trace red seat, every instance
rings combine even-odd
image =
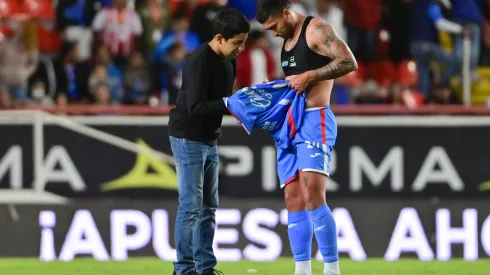
[[[410,108],[414,108],[424,104],[425,98],[423,94],[419,92],[407,90],[402,93],[402,99],[405,105],[409,107]]]
[[[379,85],[384,87],[392,85],[396,80],[396,70],[395,66],[392,61],[386,60],[382,60],[380,61],[376,61],[370,64],[369,69],[369,74],[371,78],[375,80],[378,84]]]
[[[20,14],[21,14],[21,8],[17,0],[0,0],[0,18],[5,18],[10,19],[14,18]]]
[[[23,0],[22,3],[22,9],[23,13],[27,14],[32,17],[39,19],[46,20],[54,20],[55,16],[55,10],[51,0]]]
[[[8,37],[12,37],[14,34],[14,32],[9,26],[5,25],[0,25],[0,34],[2,37],[3,38]]]
[[[418,75],[416,65],[417,64],[413,61],[409,60],[405,60],[405,61],[400,62],[397,69],[398,73],[398,80],[402,85],[410,87],[414,86],[418,84]]]
[[[362,63],[358,63],[358,69],[348,74],[343,76],[339,79],[340,83],[342,83],[348,85],[356,86],[360,85],[364,82],[365,76],[365,68],[363,64]]]

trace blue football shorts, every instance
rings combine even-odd
[[[314,108],[306,109],[301,126],[296,134],[290,147],[285,149],[277,149],[277,169],[281,188],[283,188],[289,183],[293,181],[297,178],[300,171],[306,171],[317,172],[329,176],[330,169],[331,155],[336,141],[337,133],[337,125],[335,117],[333,113],[329,107],[324,107],[320,108]]]

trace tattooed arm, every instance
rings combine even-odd
[[[338,37],[333,27],[329,24],[325,22],[321,22],[312,27],[309,37],[309,43],[317,52],[333,59],[330,63],[320,68],[313,71],[314,80],[318,81],[338,78],[351,72],[357,70],[357,62],[352,52],[343,40]]]

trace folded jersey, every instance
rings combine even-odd
[[[304,93],[299,94],[287,85],[289,81],[283,80],[278,80],[271,82],[247,87],[240,90],[230,97],[223,98],[226,106],[230,112],[241,124],[248,134],[251,134],[253,128],[263,129],[268,131],[273,137],[278,148],[285,148],[289,147],[291,142],[301,125],[306,105],[306,98]]]

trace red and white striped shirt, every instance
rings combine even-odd
[[[139,15],[134,11],[127,8],[121,11],[119,11],[113,8],[105,9],[98,12],[93,21],[92,27],[96,32],[101,32],[102,38],[102,43],[110,48],[112,53],[117,56],[128,56],[135,50],[135,36],[140,36],[143,32],[143,27]]]

